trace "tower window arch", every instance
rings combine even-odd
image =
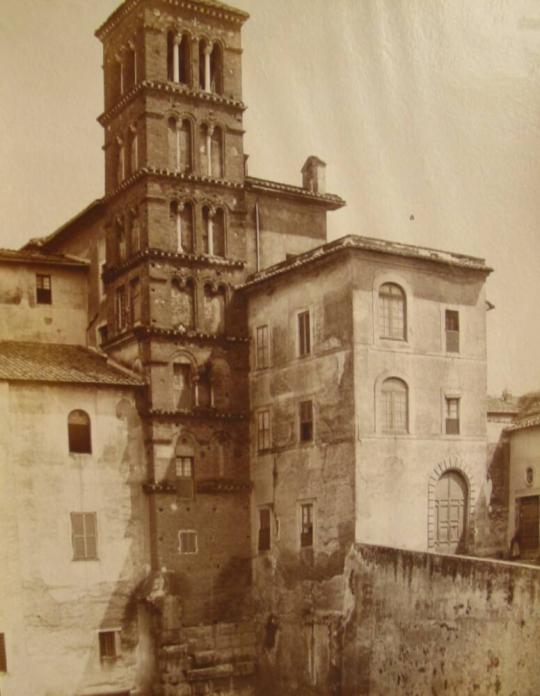
[[[127,254],[127,243],[125,226],[124,219],[119,216],[116,220],[115,225],[117,252],[118,262],[121,263],[126,260]]]
[[[195,323],[195,289],[193,281],[190,279],[185,280],[179,279],[173,279],[171,286],[171,322],[173,328],[183,327],[189,329],[193,328]]]
[[[219,126],[215,126],[211,131],[210,140],[210,160],[209,175],[216,178],[223,178],[224,174],[223,159],[223,131]]]
[[[68,416],[68,444],[70,453],[91,453],[91,425],[90,418],[86,412],[82,410],[74,410]]]
[[[407,340],[407,315],[406,298],[405,293],[401,287],[394,283],[384,283],[379,290],[379,334],[381,338],[400,340]]]
[[[409,429],[409,399],[408,386],[403,380],[394,377],[384,380],[381,389],[381,407],[382,429],[384,433],[407,433]]]
[[[212,334],[221,335],[225,334],[225,320],[226,292],[224,287],[220,286],[216,288],[209,284],[205,284],[203,294],[203,322],[205,331]]]
[[[223,209],[212,210],[209,206],[204,206],[203,211],[203,250],[205,254],[216,256],[225,257],[225,215]]]
[[[128,137],[129,149],[128,153],[129,155],[128,160],[127,173],[132,174],[137,171],[138,167],[138,135],[136,126],[132,125],[129,129]]]
[[[126,91],[130,89],[136,84],[137,80],[136,59],[136,55],[135,46],[133,42],[129,42],[128,47],[126,51],[125,64],[125,83]]]
[[[172,366],[172,386],[174,409],[187,410],[193,408],[193,365],[187,357],[183,356],[177,356],[174,360]]]
[[[192,172],[192,125],[189,119],[178,120],[172,116],[168,121],[168,163],[170,169],[181,172]]]
[[[185,33],[180,36],[171,30],[167,36],[167,66],[168,80],[181,84],[189,85],[191,81],[191,45],[189,35]]]
[[[170,217],[174,232],[175,244],[175,251],[178,253],[193,253],[193,247],[194,214],[192,202],[184,202],[172,201],[170,205]]]
[[[115,183],[117,187],[122,183],[125,178],[126,173],[125,148],[123,140],[117,137],[115,145],[115,176],[116,178]]]
[[[223,55],[220,43],[214,43],[210,57],[210,89],[212,93],[223,94]]]

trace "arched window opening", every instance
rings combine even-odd
[[[126,232],[123,218],[117,218],[115,226],[116,228],[117,253],[118,257],[118,261],[121,263],[126,260],[127,254]]]
[[[192,204],[188,202],[184,203],[173,201],[170,205],[170,218],[174,233],[174,237],[176,241],[176,253],[192,253],[193,249],[193,231],[194,227],[193,214],[193,208]]]
[[[214,289],[209,285],[205,285],[203,297],[203,318],[205,330],[209,333],[220,335],[225,333],[225,306],[226,304],[225,289],[221,287]]]
[[[168,165],[169,169],[174,170],[178,169],[179,159],[178,127],[175,118],[172,117],[168,119],[167,128],[168,154]]]
[[[137,171],[138,167],[138,136],[136,126],[131,126],[129,132],[129,164],[128,171],[130,175]]]
[[[218,209],[213,216],[212,227],[212,251],[214,256],[225,257],[225,218],[223,209]]]
[[[385,283],[380,287],[379,294],[379,317],[380,337],[397,340],[406,340],[407,325],[406,314],[406,299],[405,294],[401,287],[393,283]]]
[[[129,47],[126,53],[125,68],[125,72],[126,90],[131,89],[135,85],[137,80],[136,71],[136,54],[134,44],[130,43]]]
[[[209,130],[207,124],[200,125],[199,134],[199,171],[202,176],[210,175],[211,158],[209,157],[211,146],[211,139]]]
[[[181,410],[190,410],[193,406],[192,368],[191,363],[187,362],[176,361],[173,365],[173,392],[174,408]]]
[[[192,172],[192,128],[191,123],[188,119],[184,119],[177,131],[177,169],[182,172]]]
[[[211,132],[210,145],[211,157],[210,155],[211,164],[209,173],[212,177],[219,178],[223,178],[224,174],[223,165],[223,133],[221,128],[216,126]]]
[[[68,440],[70,453],[91,453],[91,424],[90,419],[87,413],[81,410],[73,410],[68,417]]]
[[[206,91],[210,91],[210,84],[209,80],[210,72],[210,58],[211,48],[206,40],[202,39],[199,43],[199,89]],[[207,74],[208,76],[208,83],[207,80]],[[208,62],[208,68],[206,67]]]
[[[207,365],[199,372],[197,384],[197,406],[204,408],[209,408],[213,406],[213,397],[210,371]]]
[[[112,95],[114,101],[118,100],[122,94],[123,90],[123,71],[121,62],[118,60],[114,60],[111,69]]]
[[[394,378],[390,378],[383,381],[381,392],[382,410],[381,414],[383,427],[383,431],[387,433],[408,433],[408,388],[405,382],[400,379]]]
[[[194,319],[195,295],[193,282],[189,279],[183,283],[175,279],[171,285],[171,322],[173,328],[184,327],[182,328],[190,329],[194,327]]]
[[[139,252],[141,248],[141,240],[140,223],[138,210],[135,209],[130,212],[130,240],[131,254],[135,254]]]
[[[118,186],[122,183],[125,178],[126,171],[125,152],[125,148],[122,139],[117,138],[116,145],[116,185]]]
[[[174,31],[169,31],[167,35],[167,77],[169,81],[174,81],[174,74],[175,52],[175,41],[176,35]]]
[[[468,506],[468,487],[464,478],[458,471],[450,470],[442,474],[437,483],[435,493],[435,547],[437,552],[444,553],[461,553],[466,551],[467,522]]]
[[[210,91],[214,93],[221,94],[223,93],[223,56],[221,47],[219,43],[214,43],[210,57]]]
[[[212,384],[213,388],[214,404],[216,408],[225,409],[229,409],[231,402],[231,391],[232,387],[230,367],[226,361],[222,359],[217,359],[212,362]]]
[[[183,34],[177,50],[178,56],[178,81],[183,84],[189,85],[190,81],[191,65],[191,52],[190,39],[187,34]]]

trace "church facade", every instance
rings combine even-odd
[[[325,189],[325,162],[309,156],[302,170],[302,187],[248,177],[243,142],[242,60],[241,29],[248,15],[214,0],[125,0],[96,32],[104,51],[105,108],[99,119],[104,130],[105,194],[57,231],[0,260],[0,383],[7,411],[24,414],[28,439],[12,459],[3,513],[10,530],[8,551],[22,560],[5,582],[26,610],[15,609],[2,617],[1,692],[88,696],[236,694],[275,694],[274,672],[296,671],[302,693],[337,693],[335,650],[345,599],[345,557],[355,542],[450,554],[474,554],[482,530],[476,515],[490,503],[486,474],[486,415],[485,280],[490,271],[483,259],[356,236],[327,242],[326,215],[346,203]],[[28,565],[29,540],[35,528],[52,529],[37,562]],[[48,493],[38,506],[26,467],[34,467]],[[16,453],[20,437],[10,423],[2,433],[6,449]],[[27,273],[20,293],[11,292],[13,269]],[[39,654],[32,682],[22,665]],[[49,596],[48,618],[34,611]],[[14,325],[14,305],[27,313]],[[21,520],[21,504],[35,512]],[[46,629],[56,637],[53,653]]]

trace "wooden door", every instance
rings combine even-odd
[[[520,549],[522,553],[525,553],[538,550],[539,542],[540,516],[540,500],[539,496],[528,496],[520,499],[519,504],[519,520],[520,542]]]
[[[442,475],[437,484],[435,497],[436,535],[435,547],[439,553],[457,553],[465,550],[467,503],[467,486],[465,481],[459,473],[450,471]]]

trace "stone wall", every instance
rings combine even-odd
[[[434,555],[373,546],[357,546],[349,556],[346,568],[347,594],[345,601],[341,696],[359,696],[365,694],[498,694],[510,696],[531,696],[540,693],[540,674],[536,665],[540,631],[540,574],[538,569],[506,563],[461,557]]]

